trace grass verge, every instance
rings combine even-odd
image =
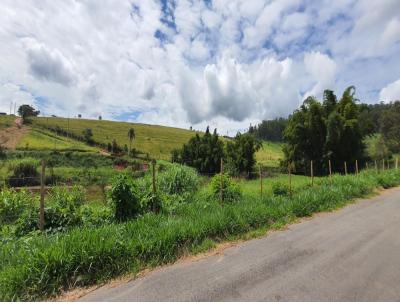
[[[356,198],[365,196],[372,193],[374,189],[381,187],[388,188],[400,184],[400,171],[391,170],[380,173],[366,171],[358,176],[334,176],[332,186],[329,179],[321,179],[318,185],[313,187],[305,186],[303,190],[298,190],[292,198],[286,197],[244,198],[239,202],[227,204],[222,207],[215,201],[206,200],[201,194],[191,204],[185,204],[178,208],[174,215],[148,214],[138,219],[122,224],[115,224],[89,229],[78,229],[52,236],[36,236],[5,243],[0,249],[0,296],[5,300],[34,300],[49,296],[74,287],[103,282],[119,275],[130,272],[137,272],[145,268],[175,261],[187,251],[200,251],[217,242],[260,229],[266,230],[277,225],[284,225],[297,218],[309,216],[316,212],[327,211],[343,206]]]

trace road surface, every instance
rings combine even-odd
[[[113,288],[103,287],[82,298],[81,302],[124,301],[314,301],[400,301],[400,187],[386,191],[376,198],[358,202],[333,213],[322,214],[309,220],[290,226],[287,230],[275,232],[263,238],[249,241],[225,250],[220,254],[195,261],[185,261],[150,273],[146,276]]]

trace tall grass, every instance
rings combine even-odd
[[[61,290],[100,282],[127,272],[136,272],[146,267],[171,262],[175,260],[188,250],[201,245],[203,242],[211,240],[219,241],[262,227],[269,227],[276,223],[285,224],[298,217],[308,216],[315,212],[329,210],[342,206],[355,198],[371,194],[376,187],[390,187],[400,184],[400,172],[392,170],[381,173],[371,172],[362,173],[358,176],[334,176],[332,186],[328,179],[321,179],[315,187],[305,186],[303,190],[298,190],[292,198],[279,196],[275,197],[269,196],[262,199],[245,197],[240,201],[220,206],[217,202],[205,200],[203,195],[198,195],[192,203],[184,204],[177,209],[173,215],[147,214],[135,220],[120,224],[113,224],[95,228],[86,229],[78,228],[63,234],[52,236],[39,236],[27,239],[21,239],[3,245],[0,249],[0,295],[5,300],[33,300],[56,294]]]

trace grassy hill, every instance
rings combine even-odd
[[[93,139],[97,142],[106,144],[111,143],[114,138],[120,146],[129,145],[129,140],[127,134],[129,129],[134,128],[136,137],[132,146],[142,152],[147,153],[152,157],[166,160],[170,159],[170,155],[172,150],[180,147],[190,139],[196,133],[193,131],[176,128],[154,125],[139,124],[135,123],[119,122],[99,120],[75,119],[38,117],[33,119],[32,124],[33,128],[38,128],[53,127],[57,126],[78,135],[82,135],[83,131],[89,127],[93,133]]]
[[[127,133],[130,128],[134,128],[136,136],[132,146],[142,152],[147,153],[153,158],[169,160],[171,152],[174,148],[179,148],[191,138],[196,132],[184,129],[154,125],[141,124],[135,123],[109,121],[103,120],[72,119],[53,117],[38,117],[32,119],[32,123],[18,144],[17,148],[24,150],[53,150],[64,151],[73,150],[89,152],[98,152],[99,148],[90,146],[77,140],[57,135],[53,132],[45,129],[48,127],[59,127],[78,135],[82,135],[83,131],[89,127],[93,133],[93,138],[96,142],[108,144],[115,138],[119,146],[129,145]],[[281,143],[263,142],[263,148],[257,152],[256,157],[258,162],[267,167],[278,167],[279,161],[283,156]],[[15,118],[14,116],[0,116],[0,130],[12,125]]]
[[[279,161],[284,158],[283,157],[283,153],[282,149],[283,145],[281,143],[269,142],[263,141],[262,147],[256,154],[256,158],[257,162],[267,167],[278,167],[279,165]]]

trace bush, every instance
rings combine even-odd
[[[231,180],[231,178],[226,174],[222,174],[222,182],[221,179],[221,174],[217,174],[212,178],[211,183],[212,197],[215,199],[220,199],[221,193],[221,185],[222,183],[223,201],[226,202],[231,202],[238,201],[242,197],[242,193],[239,186]]]
[[[117,175],[113,181],[112,187],[110,191],[109,195],[114,211],[115,215],[115,219],[119,221],[124,221],[130,218],[136,217],[141,211],[141,199],[137,185],[129,174],[125,173],[120,173],[122,174]]]
[[[288,196],[289,194],[289,186],[283,183],[279,182],[274,182],[272,186],[272,189],[274,196]]]
[[[9,224],[16,222],[25,212],[34,206],[35,200],[33,196],[29,192],[23,191],[17,192],[13,190],[2,190],[0,193],[0,225]]]
[[[80,215],[82,223],[84,226],[93,227],[100,227],[100,226],[112,223],[114,220],[114,214],[111,208],[103,206],[102,206],[83,205],[80,209]]]
[[[158,175],[157,180],[158,185],[158,189],[167,194],[178,194],[191,193],[195,192],[198,188],[199,184],[199,177],[195,169],[181,165],[176,165],[174,164],[169,167],[163,172]]]
[[[28,159],[15,160],[10,162],[9,166],[9,170],[13,172],[11,176],[9,177],[8,182],[11,187],[26,186],[37,185],[40,183],[39,174],[37,171],[37,167],[39,166],[39,161],[34,159],[26,158]]]

